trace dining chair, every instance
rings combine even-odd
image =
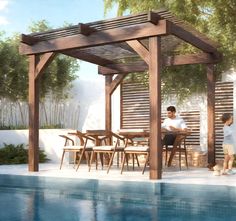
[[[94,142],[94,139],[77,130],[76,132],[70,132],[66,135],[58,135],[61,137],[65,139],[62,156],[61,158],[60,169],[62,168],[64,158],[66,153],[73,153],[73,160],[74,166],[73,166],[74,168],[77,162],[77,169],[76,169],[77,171],[79,167],[82,159],[85,156],[88,166],[89,164],[89,154],[84,154],[87,152],[91,152],[92,150],[92,146],[89,146],[87,145],[89,140],[93,142]],[[79,145],[75,145],[75,139],[78,138],[79,140]],[[78,157],[78,162],[77,160]],[[73,135],[73,139],[72,137]]]
[[[132,155],[133,167],[133,171],[134,169],[134,157],[136,157],[137,161],[138,167],[140,166],[139,164],[138,157],[139,155],[143,155],[145,156],[145,160],[144,165],[142,170],[142,174],[144,174],[146,167],[148,163],[150,154],[149,147],[149,141],[147,144],[143,145],[133,146],[135,145],[129,146],[128,145],[128,140],[125,146],[122,162],[121,171],[121,175],[123,172],[125,161],[127,162],[127,170],[128,168],[129,160],[129,156]]]
[[[92,164],[95,161],[96,163],[96,170],[98,167],[98,160],[97,158],[99,155],[100,159],[102,168],[102,170],[104,165],[103,158],[104,160],[104,155],[106,154],[109,156],[108,161],[108,165],[107,172],[108,174],[113,162],[115,154],[119,154],[119,153],[124,151],[124,144],[122,147],[121,142],[125,143],[124,142],[124,138],[115,133],[111,131],[106,130],[103,135],[104,136],[103,140],[106,141],[104,140],[112,141],[111,144],[106,144],[110,142],[106,142],[104,145],[102,144],[95,146],[92,149],[92,153],[90,158],[89,171],[91,170]],[[95,160],[94,159],[95,156]]]
[[[187,150],[186,142],[186,138],[189,134],[190,136],[190,132],[185,132],[187,133],[183,133],[177,134],[173,145],[168,145],[164,144],[163,147],[163,151],[165,151],[165,166],[166,164],[169,168],[170,167],[173,159],[176,153],[179,153],[179,158],[178,156],[179,163],[179,167],[181,171],[181,163],[182,153],[184,153],[185,159],[185,164],[188,170]],[[168,160],[168,156],[169,154],[169,158]]]

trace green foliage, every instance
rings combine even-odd
[[[15,145],[11,144],[4,144],[4,148],[0,148],[0,165],[7,164],[24,164],[28,163],[28,149],[25,149],[24,144]],[[43,150],[39,150],[39,162],[42,163],[46,162],[50,159],[47,159],[46,155]]]
[[[44,125],[39,128],[41,129],[56,129],[63,128],[65,127],[61,124],[58,124],[54,125]]]
[[[13,101],[19,100],[26,100],[27,98],[28,79],[27,74],[27,61],[25,57],[20,56],[18,52],[19,42],[19,38],[15,36],[12,38],[5,38],[0,38],[0,98],[3,97],[7,98]]]
[[[223,53],[223,60],[216,68],[216,77],[219,78],[222,72],[227,71],[232,68],[236,68],[236,43],[235,39],[236,27],[236,0],[230,0],[219,1],[211,0],[200,0],[196,1],[190,0],[145,0],[141,1],[137,0],[104,0],[105,10],[106,12],[114,6],[115,4],[118,5],[118,15],[128,14],[132,14],[164,8],[168,10],[177,17],[191,24],[195,28],[220,44],[218,50]],[[187,96],[195,92],[201,92],[205,91],[206,85],[206,73],[202,65],[187,65],[179,67],[173,67],[165,68],[162,74],[162,78],[163,88],[162,92],[164,95],[168,95],[169,91],[175,89],[179,98],[183,100]],[[198,50],[182,44],[175,52],[179,51],[186,52],[194,52]]]
[[[4,97],[9,99],[13,101],[28,101],[28,63],[27,56],[23,56],[19,54],[18,49],[19,51],[20,38],[19,40],[20,33],[12,37],[4,37],[4,33],[0,33],[0,98]],[[73,58],[62,55],[58,55],[49,66],[45,71],[40,80],[40,99],[42,103],[45,97],[49,94],[53,95],[53,98],[58,100],[63,100],[68,97],[68,93],[71,86],[72,81],[76,79],[76,72],[79,67],[77,60]],[[30,28],[31,32],[38,32],[45,31],[51,29],[51,28],[45,20],[41,20],[43,21],[34,22]]]
[[[0,125],[0,130],[15,130],[28,129],[28,126],[23,125],[19,125],[13,126],[15,125],[8,126]],[[61,124],[52,124],[50,125],[43,125],[38,128],[40,129],[60,129],[65,127]]]

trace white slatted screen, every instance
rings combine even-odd
[[[148,88],[144,85],[140,83],[131,83],[123,82],[121,88],[121,128],[127,129],[136,128],[140,128],[149,129],[149,95]],[[219,159],[223,157],[222,146],[223,133],[222,129],[223,125],[220,119],[221,115],[226,112],[233,113],[233,82],[216,82],[215,95],[215,125],[216,137],[215,141],[216,155],[216,159]],[[186,122],[187,126],[192,129],[192,135],[188,137],[187,144],[194,146],[200,146],[200,110],[190,110],[181,113],[181,115]],[[161,118],[165,118],[165,113],[163,113]]]
[[[149,116],[150,112],[149,103],[149,93],[148,88],[144,85],[140,83],[131,83],[123,82],[121,89],[121,128],[124,129],[141,128],[149,130]],[[191,136],[188,137],[186,141],[188,145],[195,146],[200,146],[200,112],[197,110],[190,110],[182,113],[181,112],[181,116],[185,121],[188,127],[191,128],[192,132]],[[162,113],[162,119],[164,118],[166,113]]]

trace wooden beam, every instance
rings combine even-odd
[[[41,56],[40,59],[40,60],[36,67],[35,74],[35,79],[40,78],[40,76],[41,76],[43,72],[53,60],[56,54],[57,53],[49,52],[51,53],[46,53]]]
[[[143,60],[144,60],[148,65],[150,60],[149,51],[147,49],[140,41],[136,40],[132,40],[130,41],[126,41],[127,44],[136,51]]]
[[[39,84],[38,79],[35,78],[35,72],[38,59],[39,58],[34,55],[30,55],[32,56],[29,56],[29,136],[28,163],[28,167],[29,171],[38,171],[39,169]]]
[[[208,122],[208,164],[210,165],[214,165],[215,161],[215,81],[214,70],[214,66],[213,64],[209,64],[205,67],[207,67],[207,102]]]
[[[101,45],[108,44],[125,41],[152,36],[161,35],[167,35],[167,29],[166,20],[160,20],[157,25],[150,23],[144,23],[131,26],[127,26],[118,28],[95,32],[88,36],[85,36],[80,34],[67,37],[63,37],[46,41],[39,42],[34,45],[30,46],[26,44],[21,43],[19,48],[20,54],[36,54],[40,53],[61,51],[71,49],[78,48],[91,47]]]
[[[181,39],[190,44],[198,48],[204,52],[216,54],[218,55],[217,49],[213,46],[195,35],[192,33],[186,30],[180,26],[177,25],[169,21],[168,20],[168,25],[170,33]]]
[[[113,61],[105,59],[95,55],[88,53],[87,53],[83,51],[76,50],[75,52],[75,50],[71,50],[69,51],[63,52],[63,54],[79,59],[84,61],[99,65],[104,66],[104,65],[113,64]]]
[[[221,60],[217,57],[217,58],[211,54],[207,53],[196,53],[198,54],[193,54],[179,55],[164,57],[163,60],[163,65],[168,66],[182,65],[193,64],[204,64],[213,63],[217,63]]]
[[[110,90],[109,92],[111,95],[120,84],[125,77],[127,75],[125,74],[121,75],[117,75],[110,85]]]
[[[103,75],[116,74],[123,74],[135,72],[142,72],[147,70],[148,68],[146,62],[142,61],[138,61],[140,62],[135,62],[128,64],[117,64],[107,65],[106,67],[100,66],[98,68],[98,73]]]
[[[219,62],[219,59],[207,53],[200,53],[196,54],[180,55],[170,56],[162,58],[162,65],[165,66],[185,65],[190,64],[202,64],[215,63]],[[134,63],[124,64],[116,64],[106,65],[106,67],[103,67],[99,66],[98,70],[99,74],[104,74],[102,75],[111,74],[120,74],[136,72],[143,72],[148,70],[148,65],[143,61],[132,62]]]
[[[149,161],[150,167],[150,179],[162,179],[162,155],[161,132],[161,78],[160,74],[161,70],[161,46],[160,37],[150,37],[149,40],[150,63],[149,66],[149,79],[150,113],[150,163]]]

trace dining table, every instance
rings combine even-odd
[[[94,130],[90,129],[92,130],[86,130],[86,134],[85,132],[86,135],[91,137],[94,138],[95,142],[95,146],[100,146],[102,143],[103,140],[105,143],[105,139],[106,139],[108,134],[106,130]]]

